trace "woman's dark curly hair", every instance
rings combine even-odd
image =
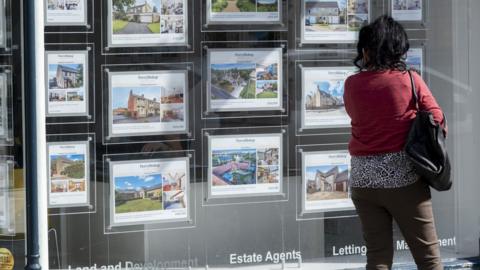
[[[405,56],[410,47],[407,34],[402,25],[389,16],[385,15],[378,18],[370,24],[364,26],[360,29],[359,36],[359,40],[357,46],[357,55],[353,63],[361,70],[370,70],[379,71],[392,69],[404,71],[408,68],[405,62]],[[364,51],[368,60],[364,64]]]

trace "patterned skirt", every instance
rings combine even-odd
[[[408,159],[404,151],[399,152],[365,156],[352,156],[351,161],[351,170],[349,182],[351,187],[360,188],[394,188],[403,187],[414,183],[420,179],[415,172],[411,163]]]

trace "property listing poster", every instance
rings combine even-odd
[[[189,161],[187,157],[177,158],[149,160],[140,160],[111,162],[110,172],[111,190],[110,209],[111,225],[115,226],[150,223],[154,222],[186,220],[188,216],[189,209],[188,205]]]
[[[7,75],[4,73],[0,73],[0,138],[4,138],[7,136],[8,130],[8,118],[7,99],[8,94],[7,83]]]
[[[88,51],[63,51],[61,52],[47,52],[46,56],[47,66],[47,116],[65,116],[88,115]]]
[[[108,0],[110,9],[108,26],[109,28],[109,46],[151,46],[174,45],[185,45],[187,41],[187,9],[187,0],[133,0],[129,1],[119,0]]]
[[[281,0],[207,0],[207,21],[211,23],[223,24],[244,22],[249,23],[267,23],[278,22],[280,21],[281,7]]]
[[[358,38],[358,31],[363,25],[369,22],[370,16],[370,0],[302,0],[303,4],[302,37],[302,42],[307,43],[354,43]]]
[[[392,8],[392,16],[395,20],[404,21],[422,21],[422,0],[391,0]]]
[[[312,68],[302,68],[302,129],[320,128],[343,127],[350,125],[350,119],[345,109],[343,97],[344,91],[344,83],[347,77],[355,73],[355,67],[314,67]]]
[[[303,206],[304,212],[320,212],[346,210],[353,209],[353,204],[350,198],[350,194],[348,182],[350,167],[350,157],[347,151],[334,151],[330,152],[302,152],[302,166]]]
[[[89,165],[89,142],[62,142],[60,143],[48,143],[48,187],[49,195],[48,200],[50,208],[84,206],[89,205],[89,192],[90,188]]]
[[[8,188],[9,179],[8,166],[6,162],[2,161],[1,163],[0,161],[0,229],[6,229],[8,226],[9,203],[8,196]]]
[[[208,54],[208,102],[210,111],[240,111],[263,110],[280,110],[282,107],[283,73],[282,48],[273,48],[271,49],[241,49],[237,50],[227,49],[209,49]]]
[[[421,48],[410,48],[407,53],[405,62],[410,69],[415,69],[413,70],[417,71],[421,76],[423,72],[423,49]]]
[[[183,70],[177,71],[170,71],[134,72],[110,72],[110,108],[109,112],[110,116],[110,136],[131,136],[174,133],[185,133],[187,129],[186,98],[187,76],[187,72]]]
[[[46,3],[46,25],[84,25],[87,23],[86,0],[44,0]]]
[[[282,170],[283,166],[282,157],[282,134],[263,134],[261,135],[210,136],[209,141],[209,194],[213,197],[230,197],[251,195],[279,193],[282,192]]]

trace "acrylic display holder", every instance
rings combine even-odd
[[[410,40],[410,49],[407,53],[407,57],[406,61],[409,68],[413,69],[420,73],[425,81],[428,83],[428,79],[430,71],[426,68],[428,67],[426,51],[426,41],[421,39],[417,40]]]
[[[77,2],[82,3],[71,10],[65,9],[68,7],[63,7],[65,12],[58,11],[58,7],[53,6],[59,1],[53,1],[51,8],[49,5],[48,0],[44,0],[45,28],[45,33],[63,34],[66,33],[94,33],[94,3],[93,5],[94,0],[81,0]]]
[[[139,143],[151,142],[194,140],[195,137],[193,132],[195,123],[194,119],[195,107],[195,94],[193,80],[194,71],[192,63],[164,63],[158,64],[102,65],[103,76],[102,81],[103,89],[102,93],[103,121],[103,144],[110,144]],[[178,112],[183,115],[182,123],[183,127],[179,128],[175,128],[175,126],[161,127],[165,130],[154,130],[147,128],[140,129],[138,132],[130,133],[119,131],[115,128],[120,125],[115,124],[114,119],[120,113],[114,114],[112,91],[112,78],[119,78],[123,75],[128,75],[141,77],[142,74],[168,77],[172,78],[163,82],[178,83],[175,78],[183,74],[182,79],[184,82],[183,105],[183,111]],[[164,86],[155,86],[159,89],[171,90],[168,85]],[[162,115],[157,115],[160,120]],[[162,108],[159,114],[162,114]],[[160,107],[164,106],[163,102]],[[126,116],[131,118],[134,116]],[[152,103],[159,102],[160,100]]]
[[[212,4],[213,0],[201,0],[201,20],[202,32],[228,32],[232,31],[241,32],[264,31],[288,31],[288,10],[289,8],[287,0],[276,0],[275,3],[267,5],[257,4],[256,11],[242,11],[239,7],[237,11],[236,7],[221,7],[225,10],[229,10],[223,12],[219,10],[215,12],[216,7]],[[231,11],[232,8],[236,11]]]
[[[0,236],[14,236],[16,232],[15,227],[16,229],[15,222],[16,217],[15,208],[15,199],[20,191],[14,190],[14,160],[12,156],[0,156],[0,173],[2,173],[0,185],[0,207],[2,211],[0,211]]]
[[[102,54],[108,55],[123,54],[156,54],[163,53],[167,54],[182,53],[194,53],[194,12],[197,2],[193,0],[183,0],[181,7],[183,12],[181,22],[173,21],[179,12],[176,8],[167,12],[173,12],[174,16],[166,15],[162,14],[165,7],[156,7],[157,13],[150,18],[141,18],[143,16],[134,14],[130,17],[122,19],[122,29],[114,30],[115,27],[120,27],[114,16],[113,0],[102,1],[101,9],[102,23]],[[158,31],[159,37],[151,36],[152,31]],[[163,37],[163,35],[171,31],[172,37]],[[131,18],[140,18],[136,21]],[[137,34],[142,32],[146,34]],[[183,35],[177,35],[183,32]],[[127,35],[135,35],[133,37]]]
[[[95,88],[95,60],[94,55],[95,47],[91,42],[86,44],[46,44],[45,49],[45,70],[48,71],[53,67],[57,66],[57,73],[45,72],[46,78],[46,85],[47,93],[46,97],[47,119],[47,124],[92,123],[96,122],[95,99],[97,98]],[[62,66],[66,66],[67,70],[71,65],[77,65],[77,72],[78,70],[79,62],[70,65],[64,65],[57,63],[48,63],[49,55],[56,55],[79,56],[83,55],[81,63],[83,66],[80,71],[85,70],[82,80],[84,89],[83,94],[83,102],[85,103],[82,110],[69,112],[67,108],[73,108],[71,104],[66,104],[60,109],[55,108],[60,101],[53,101],[51,95],[55,93],[57,88],[61,90],[62,86],[52,86],[52,80],[59,82],[62,78],[56,78],[59,76],[58,69]],[[76,93],[77,89],[73,86],[64,86],[71,88],[71,91],[66,91],[64,98],[65,102],[71,102],[68,93]],[[55,74],[55,78],[50,76]]]
[[[286,201],[289,197],[288,186],[289,179],[288,172],[288,136],[285,127],[246,127],[242,128],[202,129],[203,138],[202,145],[204,174],[203,185],[203,206],[226,205],[261,203]],[[244,155],[256,156],[253,162],[251,158],[244,162],[235,156],[235,149]],[[268,148],[262,150],[262,145],[255,146],[255,141],[263,141],[276,142]],[[274,174],[278,175],[278,182],[274,181]],[[246,163],[250,164],[249,168],[244,168]],[[219,165],[210,164],[215,160]],[[275,160],[269,163],[268,158]],[[241,152],[246,148],[247,153]],[[253,177],[255,184],[251,184]],[[246,182],[250,184],[238,184]],[[233,149],[224,148],[228,146]],[[276,155],[276,159],[271,157]],[[219,170],[223,172],[215,173]],[[224,167],[226,171],[222,171]]]
[[[60,216],[72,214],[87,214],[96,213],[97,209],[96,153],[95,146],[96,142],[95,138],[95,134],[59,134],[57,135],[47,135],[47,160],[49,165],[47,170],[49,182],[48,193],[49,203],[49,215]],[[83,184],[74,177],[69,177],[69,173],[56,172],[57,176],[54,176],[54,162],[56,161],[57,170],[83,159],[85,169],[85,183]],[[63,153],[56,149],[62,147],[69,148],[78,148],[85,151],[75,151]],[[61,178],[66,184],[61,183],[58,187],[53,185],[54,177],[58,179]],[[79,202],[75,202],[79,195],[85,196]],[[67,193],[62,197],[52,197],[60,193]],[[78,155],[84,155],[84,157],[79,159]],[[52,203],[54,199],[59,203]],[[87,193],[82,195],[82,190]]]
[[[411,1],[404,6],[398,6],[398,0],[388,0],[386,4],[388,8],[388,14],[398,21],[404,26],[407,31],[425,29],[428,25],[428,15],[427,13],[429,9],[430,0],[421,0]]]
[[[348,217],[357,216],[350,198],[350,191],[348,185],[348,178],[350,170],[350,166],[349,162],[342,162],[342,160],[349,160],[347,146],[347,144],[334,144],[302,145],[296,145],[296,164],[300,179],[297,181],[295,186],[297,217],[297,221],[320,219],[324,219]],[[327,180],[335,178],[331,183]],[[318,196],[322,197],[320,200]]]
[[[14,141],[13,140],[13,119],[14,115],[13,114],[12,91],[13,87],[12,82],[12,71],[11,66],[0,66],[0,115],[1,119],[0,134],[0,145],[7,146],[13,145]]]
[[[195,158],[195,151],[165,151],[161,152],[114,154],[104,155],[103,159],[104,167],[103,200],[104,233],[109,234],[142,232],[161,230],[187,229],[195,227],[197,196],[200,183],[196,183],[194,162]],[[137,210],[133,205],[151,204],[151,207],[143,211]],[[152,206],[160,199],[161,201],[157,207]],[[135,189],[128,189],[135,186],[139,186]],[[159,169],[149,170],[156,167]]]
[[[270,41],[261,41],[253,42],[244,41],[240,42],[206,42],[202,43],[202,78],[208,78],[202,81],[202,119],[209,119],[252,118],[286,116],[288,111],[288,58],[286,53],[287,49],[287,43],[283,41],[274,42]],[[212,55],[219,52],[233,55],[237,52],[245,54],[253,54],[250,58],[254,61],[257,54],[273,52],[281,53],[281,56],[277,62],[281,62],[278,69],[282,68],[278,74],[277,87],[279,88],[277,92],[277,105],[273,106],[257,105],[254,104],[249,107],[246,105],[254,103],[250,99],[245,98],[243,104],[240,102],[236,103],[230,102],[232,99],[236,102],[241,98],[231,99],[223,99],[225,104],[215,105],[211,105],[218,100],[222,100],[222,94],[229,96],[233,94],[225,94],[225,90],[216,88],[216,92],[222,92],[216,95],[220,98],[214,98],[213,89],[218,86],[213,86],[211,82],[212,74]],[[253,101],[257,102],[262,100],[257,93],[254,93],[255,97]],[[255,84],[256,92],[258,92],[257,78]],[[259,64],[254,62],[254,66]],[[259,76],[257,71],[255,76]],[[279,87],[280,83],[283,86]],[[229,102],[233,105],[228,105]],[[238,95],[241,97],[242,93]]]
[[[342,78],[346,78],[349,74],[353,74],[356,69],[353,65],[350,60],[322,60],[324,61],[313,60],[295,61],[295,69],[296,95],[295,100],[296,107],[295,112],[296,132],[297,136],[328,134],[348,134],[350,131],[350,121],[348,115],[344,111],[342,103],[336,107],[322,108],[322,106],[315,103],[315,94],[320,94],[316,92],[320,86],[315,86],[313,80],[320,80],[319,75],[328,83],[330,88],[335,87],[334,82],[343,83]],[[338,99],[343,100],[343,93],[339,93]],[[329,73],[331,68],[334,72],[331,76]],[[336,74],[334,73],[343,73],[343,77]],[[340,86],[339,91],[343,90],[343,86]],[[306,98],[311,98],[308,102]],[[330,116],[335,112],[335,116]],[[318,111],[314,109],[318,107]]]
[[[11,0],[2,0],[0,3],[0,55],[12,55],[12,23]]]
[[[368,0],[368,7],[366,7],[367,13],[356,14],[356,13],[349,14],[348,7],[344,7],[343,16],[341,19],[339,14],[337,21],[325,22],[323,26],[321,24],[315,28],[320,22],[315,21],[318,19],[310,19],[305,16],[310,16],[313,18],[317,18],[313,15],[308,15],[309,10],[306,4],[306,0],[300,0],[295,2],[295,22],[295,46],[297,50],[317,50],[346,49],[354,49],[357,38],[358,38],[356,32],[361,25],[360,19],[369,22],[373,19],[381,15],[386,13],[385,8],[385,4],[383,0]],[[346,30],[339,33],[336,31],[331,30],[330,28],[335,27],[335,24],[342,24]],[[328,26],[330,30],[328,30],[315,32],[319,29],[323,29]],[[348,21],[348,23],[341,21],[343,20]],[[312,28],[310,30],[306,28]]]

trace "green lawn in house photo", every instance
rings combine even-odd
[[[129,21],[117,20],[113,20],[113,33],[116,33],[120,31],[127,26],[128,22]]]
[[[256,0],[237,0],[237,6],[240,10],[242,12],[255,12],[257,11],[256,4]]]
[[[222,12],[228,5],[228,4],[227,0],[212,0],[212,8],[211,8],[213,12]]]
[[[163,210],[163,205],[161,200],[153,200],[146,198],[145,199],[141,199],[131,200],[124,203],[115,207],[115,212],[118,213],[141,212],[148,211]]]
[[[155,22],[157,23],[151,23],[147,25],[149,26],[147,26],[149,30],[153,33],[160,33],[160,22]]]
[[[224,13],[233,12],[256,12],[257,10],[256,4],[256,0],[212,0],[212,6],[211,8],[212,12],[226,12]]]
[[[277,12],[278,10],[278,2],[273,3],[275,4],[257,4],[257,12]]]
[[[277,92],[270,91],[267,91],[260,93],[255,97],[260,98],[277,98],[278,95]]]

